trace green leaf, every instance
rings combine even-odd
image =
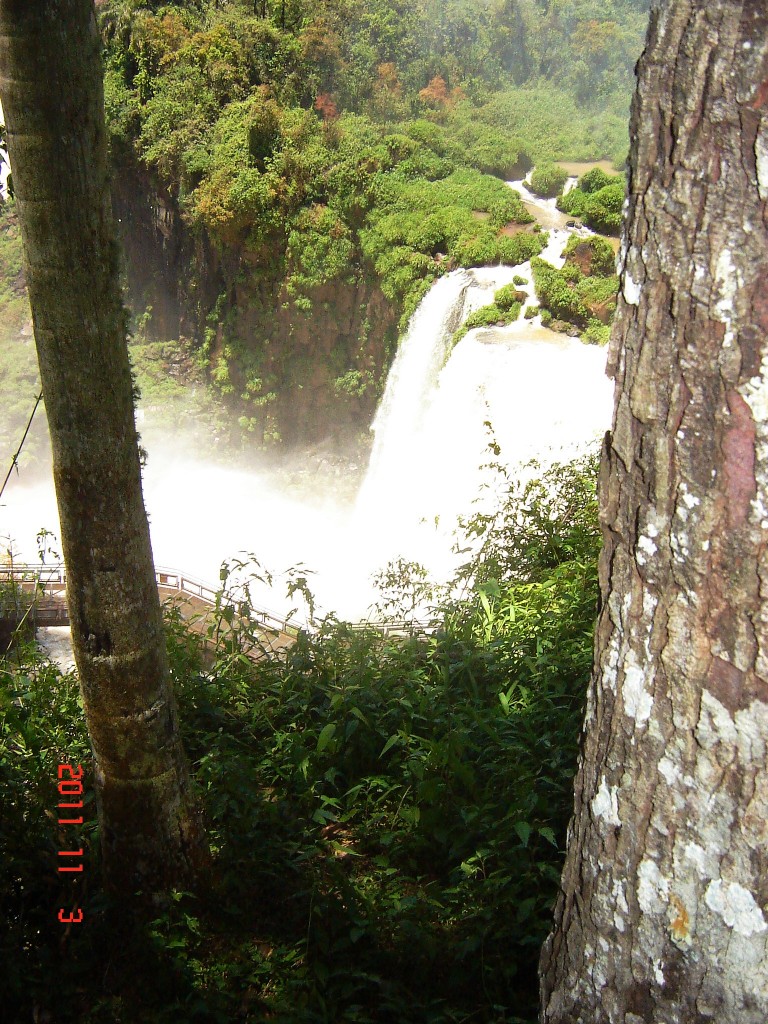
[[[526,822],[517,822],[514,827],[524,847],[527,847],[530,836],[533,830],[532,826]]]
[[[542,827],[538,829],[539,834],[555,847],[557,848],[558,844],[553,831],[550,827]]]
[[[322,753],[326,748],[336,733],[336,725],[333,723],[328,723],[319,734],[317,742],[317,752]]]
[[[399,733],[395,733],[388,739],[379,756],[381,758],[399,741],[400,737]]]

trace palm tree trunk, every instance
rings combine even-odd
[[[154,889],[189,881],[204,856],[202,831],[191,795],[170,681],[142,487],[126,336],[126,315],[119,286],[118,257],[109,197],[99,37],[92,0],[0,0],[0,94],[5,112],[39,362],[50,432],[74,649],[92,747],[106,880],[114,887]]]

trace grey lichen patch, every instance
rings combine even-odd
[[[621,822],[618,811],[618,786],[609,786],[605,777],[603,776],[598,792],[591,802],[592,813],[597,819],[601,819],[609,826],[620,826]]]
[[[751,892],[738,883],[732,882],[725,882],[721,879],[716,879],[707,887],[705,901],[710,910],[722,918],[728,927],[747,938],[755,934],[760,934],[768,930],[768,926],[761,910]]]
[[[739,393],[748,407],[753,419],[755,432],[755,462],[754,471],[755,493],[752,501],[751,514],[753,523],[761,529],[768,529],[768,352],[763,355],[759,372],[739,388]]]
[[[669,882],[662,874],[654,860],[647,858],[639,864],[637,895],[639,905],[644,914],[657,914],[664,913],[667,907],[669,894]]]
[[[638,725],[646,723],[650,717],[654,699],[646,686],[647,670],[640,664],[634,651],[629,649],[626,656],[624,666],[624,675],[622,685],[622,695],[625,714],[636,721]]]
[[[641,287],[639,283],[635,281],[629,271],[625,269],[622,282],[622,293],[626,302],[631,305],[638,306],[641,292]]]
[[[755,154],[757,181],[758,190],[761,200],[768,201],[768,122],[763,118],[755,143]]]

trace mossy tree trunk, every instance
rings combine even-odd
[[[761,0],[657,0],[653,7],[631,118],[632,152],[619,307],[608,363],[617,384],[613,426],[604,449],[600,497],[604,544],[600,573],[603,601],[597,629],[595,670],[588,698],[585,739],[555,929],[542,950],[542,1021],[549,1024],[763,1024],[768,1018],[768,446],[768,8]]]
[[[139,456],[114,227],[110,208],[99,37],[92,0],[0,0],[0,90],[7,128],[42,383],[50,429],[74,649],[92,747],[106,881],[113,887],[148,891],[189,882],[206,854],[200,822],[192,798],[170,682],[147,520],[143,503]]]

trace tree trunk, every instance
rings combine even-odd
[[[622,257],[622,293],[608,363],[617,385],[612,434],[606,437],[601,474],[602,602],[568,851],[554,930],[542,950],[542,1021],[548,1024],[703,1024],[764,1024],[768,1018],[768,559],[768,15],[768,7],[757,0],[670,0],[654,5],[633,108],[630,194]]]
[[[114,887],[152,889],[188,881],[203,856],[202,830],[191,797],[171,689],[146,515],[144,509],[126,337],[126,316],[119,287],[117,250],[109,200],[99,38],[92,0],[0,0],[0,82],[26,259],[26,272],[51,440],[74,649],[92,747],[106,880]]]

